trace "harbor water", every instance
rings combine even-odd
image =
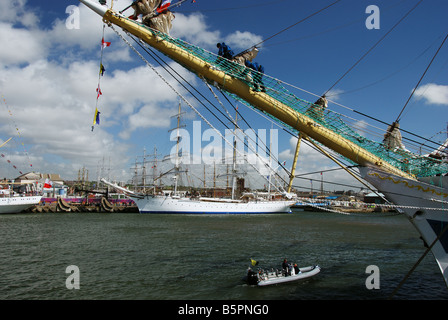
[[[401,281],[426,250],[418,234],[403,215],[359,214],[347,215],[325,212],[296,211],[291,214],[269,215],[155,215],[132,213],[40,213],[0,215],[0,231],[2,242],[0,249],[0,300],[72,299],[127,300],[269,300],[387,299]],[[280,268],[283,257],[302,266],[317,264],[323,268],[318,276],[297,282],[260,288],[246,285],[242,280],[251,258],[259,262],[259,267]],[[432,255],[428,254],[396,294],[393,299],[448,299],[448,290]],[[379,288],[369,289],[365,282],[372,273],[366,273],[367,266],[376,266],[379,272],[375,282]],[[79,276],[79,288],[68,288],[73,275]],[[69,266],[75,266],[80,273],[71,272]]]

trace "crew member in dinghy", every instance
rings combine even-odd
[[[285,258],[282,264],[282,268],[285,273],[285,275],[290,275],[290,266],[286,258]]]

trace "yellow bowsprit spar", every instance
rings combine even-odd
[[[269,87],[269,84],[265,84],[270,92],[257,92],[245,78],[247,72],[245,67],[225,59],[217,59],[216,55],[178,39],[174,39],[164,33],[147,27],[118,13],[90,0],[79,0],[102,17],[106,24],[113,24],[120,27],[191,71],[204,78],[211,83],[217,83],[222,89],[235,96],[244,102],[270,115],[289,127],[300,132],[300,136],[308,140],[313,140],[325,146],[360,166],[373,167],[398,176],[414,180],[416,176],[425,176],[424,168],[435,168],[439,166],[433,164],[423,165],[421,161],[433,161],[429,159],[422,159],[409,154],[395,153],[385,150],[381,144],[376,143],[376,145],[352,131],[342,128],[341,120],[325,115],[325,119],[307,111],[315,104],[296,98],[290,93],[285,93],[281,96],[276,94],[283,89]]]

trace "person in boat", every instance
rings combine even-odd
[[[286,258],[285,258],[282,264],[282,268],[284,272],[284,273],[286,276],[290,275],[290,266]]]
[[[294,266],[294,270],[296,275],[299,274],[300,270],[298,267],[297,263],[295,263]]]
[[[259,91],[260,90],[265,93],[265,87],[262,81],[262,79],[264,72],[264,67],[256,62],[252,63],[251,61],[247,60],[245,62],[246,67],[255,71],[257,72],[252,73],[252,77],[254,86],[255,87],[255,91]],[[243,75],[243,77],[247,75],[249,71],[246,69]]]

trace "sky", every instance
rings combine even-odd
[[[171,153],[175,144],[171,129],[175,127],[179,98],[110,28],[104,27],[104,38],[112,44],[104,49],[102,60],[107,72],[99,78],[103,24],[100,17],[75,0],[16,0],[0,2],[0,134],[0,143],[12,138],[1,150],[0,177],[12,179],[26,172],[57,173],[65,180],[76,180],[80,169],[87,168],[90,181],[100,177],[126,182],[132,179],[136,162],[142,162],[143,154],[152,155],[155,147],[160,158]],[[262,0],[226,1],[197,0],[172,9],[175,15],[171,35],[213,52],[217,51],[216,42],[226,42],[236,53],[262,42],[256,61],[263,65],[267,74],[303,90],[293,92],[300,98],[312,101],[332,87],[329,108],[355,118],[360,125],[377,118],[382,121],[372,123],[379,130],[386,130],[386,124],[396,120],[448,31],[447,12],[448,2],[444,0],[428,0],[421,2],[398,26],[390,30],[419,0],[342,0],[308,19],[303,20],[335,1]],[[447,137],[448,109],[448,44],[444,44],[400,118],[401,128],[441,142]],[[269,133],[271,128],[277,130],[276,146],[278,160],[290,168],[295,150],[296,139],[238,102],[231,100],[255,131]],[[337,168],[335,164],[302,143],[296,174],[301,174]],[[360,185],[341,170],[324,173],[325,180],[356,186]],[[165,58],[190,83],[206,94],[210,92],[196,76]],[[187,106],[183,105],[185,131],[193,138],[193,126],[201,119]],[[321,186],[308,179],[322,179],[319,173],[294,181],[304,189]],[[148,60],[180,92],[193,99],[148,56]],[[98,100],[100,124],[91,129],[98,97],[96,89],[100,80],[102,94]],[[131,0],[113,0],[113,9],[122,10],[130,4]],[[203,153],[211,140],[205,133],[200,138]],[[251,178],[245,180],[250,188],[267,182]],[[336,190],[354,188],[325,184],[325,189]],[[205,169],[208,180],[213,171],[213,164],[208,162]],[[204,117],[212,117],[206,110],[194,102]],[[384,37],[357,65],[353,64]],[[258,162],[257,166],[266,177],[265,166]],[[201,123],[202,134],[209,128]],[[197,176],[203,175],[202,170],[191,173]],[[361,118],[359,113],[368,115],[373,118]],[[377,11],[367,10],[372,4]],[[352,67],[351,71],[337,82]],[[132,14],[131,8],[125,14]]]

